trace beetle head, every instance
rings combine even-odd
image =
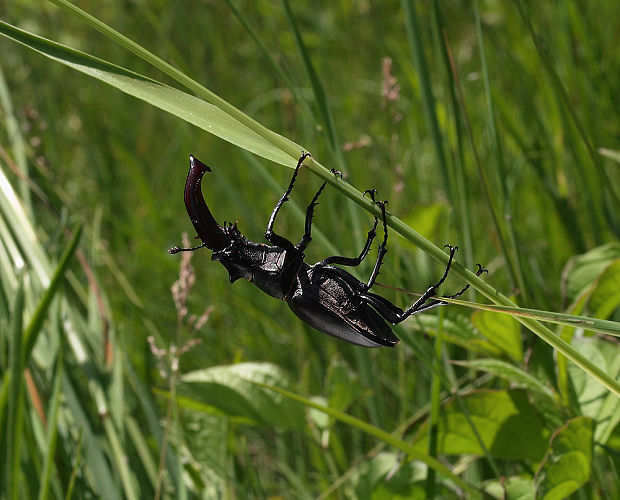
[[[237,230],[237,234],[234,234],[232,243],[224,249],[219,251],[215,251],[212,256],[212,260],[219,261],[227,270],[229,274],[229,278],[231,283],[241,278],[251,280],[252,276],[251,267],[255,262],[248,259],[247,250],[248,242]]]

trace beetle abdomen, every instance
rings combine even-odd
[[[305,265],[299,271],[295,288],[287,301],[292,311],[301,319],[317,330],[350,343],[367,347],[395,346],[399,341],[383,318],[370,306],[359,298],[357,294],[363,284],[353,276],[339,268],[317,264],[312,267]]]

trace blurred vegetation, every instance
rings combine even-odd
[[[56,497],[355,498],[412,498],[490,495],[496,498],[615,498],[619,497],[620,399],[510,317],[456,306],[414,317],[393,329],[403,342],[394,349],[365,350],[325,336],[304,325],[283,305],[244,282],[229,283],[225,268],[210,261],[209,251],[172,257],[165,251],[193,232],[182,197],[190,152],[214,169],[202,188],[217,220],[236,221],[248,239],[262,241],[269,214],[290,179],[291,171],[215,137],[169,114],[1,37],[0,76],[0,429],[2,498]],[[98,3],[79,1],[80,7],[182,71],[260,123],[309,150],[323,165],[340,169],[359,192],[375,186],[393,214],[437,245],[459,244],[458,259],[470,270],[479,262],[490,271],[483,279],[523,307],[609,320],[618,332],[620,293],[620,175],[620,50],[620,9],[615,3],[458,1],[325,2],[319,5],[264,1],[176,2],[126,0]],[[178,88],[170,77],[54,4],[24,0],[0,4],[0,20]],[[329,186],[316,212],[308,263],[333,255],[358,255],[373,217]],[[392,231],[379,282],[406,290],[423,291],[440,276],[444,266]],[[556,325],[553,331],[614,380],[620,380],[617,338]],[[320,181],[305,168],[277,223],[279,232],[296,240],[303,233],[303,212]],[[401,291],[377,287],[376,291],[405,308],[414,299]],[[373,266],[374,251],[354,273],[365,280]],[[459,275],[449,278],[445,292],[464,286]],[[484,300],[472,290],[467,299]]]

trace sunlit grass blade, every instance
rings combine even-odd
[[[15,116],[10,92],[7,85],[2,67],[0,65],[0,102],[3,110],[7,133],[15,162],[20,172],[23,177],[19,187],[20,196],[25,206],[31,209],[31,195],[30,190],[25,180],[28,176],[28,163],[26,157],[26,144],[20,130],[18,121]]]
[[[97,58],[19,29],[0,21],[0,33],[54,60],[113,86],[126,93],[162,109],[219,137],[270,160],[288,166],[294,163],[282,147],[275,145],[265,137],[269,134],[261,135],[249,128],[227,112],[212,104],[168,86]],[[302,147],[282,138],[290,150],[296,151],[295,160]]]
[[[21,488],[19,478],[21,474],[20,466],[22,431],[24,422],[23,415],[23,405],[24,401],[23,386],[24,351],[22,343],[22,322],[24,310],[24,286],[22,277],[19,282],[13,306],[9,364],[10,368],[4,375],[4,381],[11,381],[6,386],[9,394],[5,444],[5,479],[7,483],[7,498],[16,500],[19,496]]]
[[[81,233],[81,225],[74,233],[73,238],[65,250],[61,258],[48,287],[39,302],[35,311],[22,335],[20,327],[21,354],[24,364],[27,363],[43,323],[47,315],[48,309],[62,282],[69,263],[77,247]],[[5,412],[11,389],[12,372],[6,372],[3,379],[0,391],[0,423]],[[19,373],[19,380],[22,380],[21,371]]]
[[[599,154],[612,160],[619,164],[620,164],[620,151],[606,148],[599,148],[598,151]]]
[[[66,0],[49,0],[67,10],[111,39],[140,57],[190,90],[207,102],[218,108],[231,118],[239,122],[259,136],[267,140],[274,147],[283,151],[289,155],[289,161],[298,157],[300,149],[295,143],[270,130],[206,88],[154,54],[139,45],[135,42]]]
[[[620,323],[613,321],[583,316],[524,308],[496,305],[482,304],[454,299],[441,299],[456,305],[461,305],[475,309],[490,311],[520,317],[528,318],[560,325],[573,328],[578,328],[603,334],[611,335],[620,337]]]
[[[433,469],[439,474],[449,479],[465,491],[473,498],[481,498],[480,492],[457,476],[447,467],[443,463],[432,457],[420,451],[408,443],[383,430],[355,417],[329,407],[322,405],[284,389],[252,380],[252,383],[264,388],[271,390],[305,405],[307,407],[316,409],[329,415],[342,423],[349,425],[392,446],[405,453],[410,457],[426,464]]]

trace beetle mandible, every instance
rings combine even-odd
[[[273,231],[276,216],[291,194],[299,170],[309,154],[303,152],[297,164],[288,187],[273,209],[265,233],[269,245],[250,241],[242,235],[235,224],[230,223],[220,226],[215,220],[208,208],[201,191],[201,182],[204,174],[212,170],[192,155],[184,193],[185,206],[202,245],[192,248],[171,247],[170,253],[196,250],[203,247],[213,250],[212,259],[220,262],[228,270],[230,283],[244,277],[270,296],[286,301],[292,311],[303,321],[317,330],[352,344],[367,347],[394,346],[400,341],[387,323],[398,324],[412,315],[448,303],[433,297],[447,276],[457,247],[446,245],[450,250],[449,260],[442,277],[405,311],[370,290],[375,281],[387,250],[388,233],[386,219],[385,201],[375,201],[376,189],[366,191],[381,210],[384,235],[372,273],[367,283],[363,283],[342,268],[333,266],[358,266],[367,255],[375,237],[378,221],[375,215],[373,227],[368,233],[365,245],[358,257],[331,256],[313,265],[304,262],[304,251],[310,242],[313,213],[319,197],[326,186],[326,181],[321,185],[306,210],[305,231],[299,243],[295,244]],[[454,298],[468,290],[468,285],[459,292],[442,298]],[[478,275],[485,271],[479,264]]]

